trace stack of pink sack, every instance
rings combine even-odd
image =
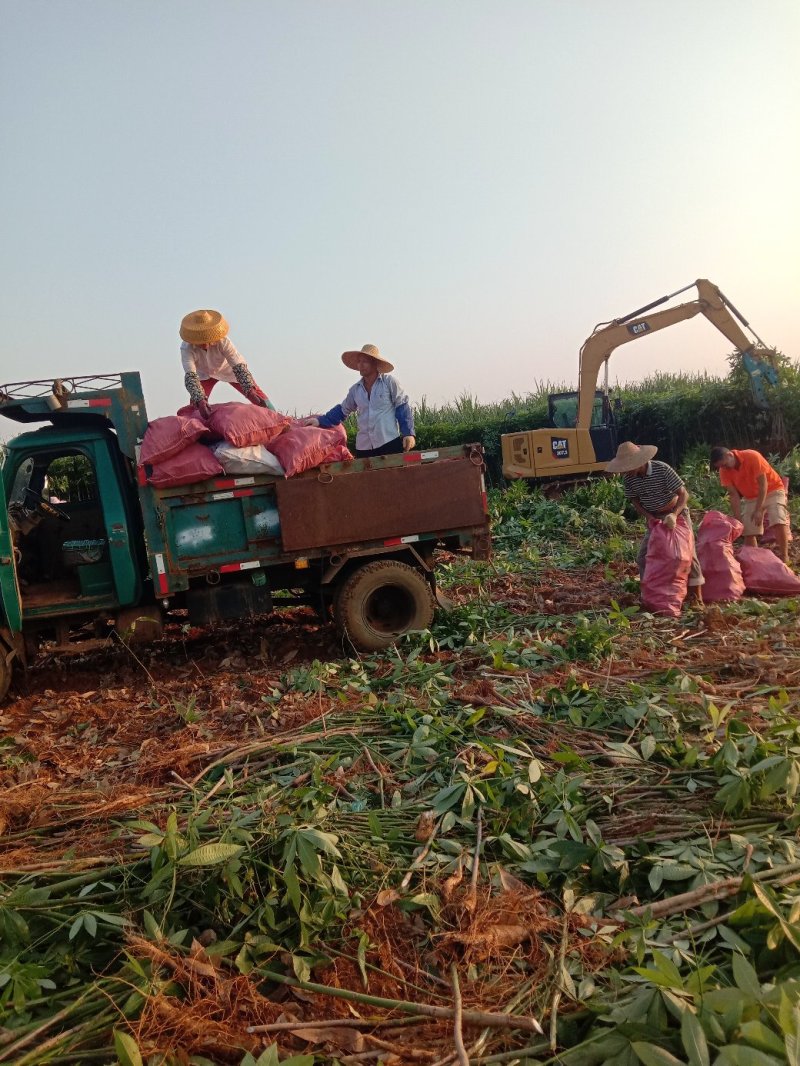
[[[157,419],[149,423],[143,439],[140,455],[140,464],[144,467],[148,483],[163,488],[181,485],[207,479],[222,474],[223,468],[208,448],[198,442],[207,432],[207,427],[199,417],[180,414]]]
[[[342,426],[326,429],[303,426],[300,421],[267,408],[235,401],[211,405],[209,418],[202,418],[195,407],[183,407],[176,415],[158,419],[149,424],[142,445],[140,460],[149,483],[161,488],[177,486],[205,480],[226,473],[239,475],[248,473],[290,477],[326,463],[353,460],[347,447],[345,430]],[[218,445],[213,451],[208,445]]]
[[[648,519],[650,534],[646,557],[644,575],[641,584],[641,600],[645,609],[655,614],[678,617],[686,597],[694,547],[694,534],[683,513],[679,517],[674,528],[670,529],[658,520]]]
[[[746,590],[741,565],[733,553],[733,543],[741,534],[744,527],[740,521],[713,509],[705,514],[697,533],[697,553],[705,580],[703,595],[705,602],[735,601],[741,598]]]
[[[211,416],[205,422],[214,439],[226,441],[236,449],[236,454],[217,448],[217,454],[224,466],[231,469],[235,466],[238,472],[264,473],[266,469],[265,456],[262,451],[254,455],[249,449],[261,447],[278,461],[270,472],[290,477],[326,463],[349,461],[353,458],[346,445],[346,432],[342,426],[326,429],[304,426],[301,421],[268,409],[244,403],[232,402],[211,406]]]

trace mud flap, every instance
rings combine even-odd
[[[443,593],[441,589],[437,586],[435,590],[435,598],[439,609],[449,613],[454,609],[454,603]]]

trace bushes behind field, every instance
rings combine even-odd
[[[733,370],[725,379],[699,375],[655,375],[640,383],[618,387],[611,394],[621,400],[622,408],[618,413],[619,439],[658,445],[660,458],[677,466],[691,449],[723,443],[731,447],[755,447],[767,453],[776,451],[772,413],[759,411],[754,403],[747,378],[732,357]],[[502,465],[500,435],[547,426],[547,393],[566,390],[566,386],[542,386],[538,392],[501,403],[484,405],[468,395],[443,408],[430,408],[423,399],[416,412],[418,446],[424,448],[449,446],[478,441],[484,446],[492,479],[500,479]],[[770,390],[770,401],[779,400],[790,447],[800,437],[800,370],[786,360],[781,372],[782,383],[778,390]]]

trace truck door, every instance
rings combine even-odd
[[[3,617],[0,617],[0,628],[6,626],[13,633],[20,633],[22,626],[21,600],[16,570],[13,544],[9,526],[9,521],[3,481],[0,476],[0,603]]]

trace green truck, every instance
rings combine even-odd
[[[264,615],[283,604],[308,604],[335,623],[343,637],[361,651],[385,648],[406,632],[426,628],[432,621],[436,595],[435,568],[437,548],[487,560],[491,551],[482,448],[472,445],[326,465],[287,480],[266,475],[221,477],[175,488],[153,488],[137,458],[148,421],[139,373],[122,373],[0,385],[0,414],[19,423],[41,424],[4,445],[0,498],[0,700],[6,696],[15,670],[27,668],[42,651],[60,654],[106,646],[114,631],[126,642],[159,639],[166,618],[199,626]]]

